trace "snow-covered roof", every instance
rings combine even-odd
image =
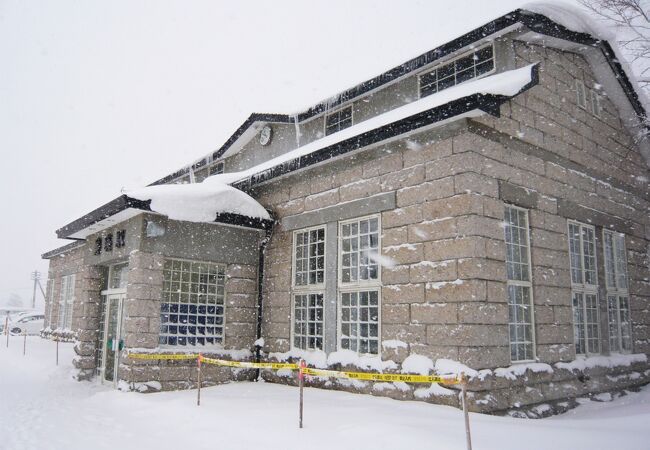
[[[126,196],[144,201],[150,201],[150,207],[151,211],[166,215],[171,219],[195,222],[214,222],[216,217],[220,214],[228,213],[265,220],[271,220],[270,215],[263,206],[247,194],[224,183],[215,181],[208,183],[201,183],[151,186],[126,192]]]
[[[255,175],[272,169],[288,162],[307,156],[324,149],[362,135],[370,131],[393,125],[400,121],[417,116],[421,114],[462,99],[478,95],[484,96],[511,97],[518,94],[532,85],[536,80],[536,63],[521,68],[507,71],[479,79],[463,83],[418,100],[358,123],[350,127],[309,143],[296,149],[243,171],[226,173],[211,176],[205,179],[202,184],[218,183],[216,184],[233,183],[247,179]],[[462,117],[476,116],[486,113],[478,109],[471,109],[463,112]],[[447,115],[445,119],[460,118],[461,115]],[[421,126],[431,125],[435,120],[427,122],[422,122]]]
[[[243,171],[210,176],[200,183],[177,185],[156,185],[130,191],[92,212],[58,230],[57,235],[61,238],[83,238],[115,223],[117,218],[129,216],[145,211],[152,211],[167,215],[172,219],[205,222],[225,221],[218,216],[225,216],[232,223],[232,216],[247,217],[252,221],[243,225],[266,228],[270,219],[267,211],[251,197],[237,188],[250,186],[253,180],[265,180],[291,171],[298,170],[337,156],[403,135],[412,131],[466,117],[475,117],[488,112],[497,113],[500,104],[537,83],[537,65],[533,64],[522,68],[504,72],[462,84],[423,98],[357,124],[339,132],[317,140],[278,157]],[[234,224],[243,224],[236,220]]]
[[[458,37],[450,36],[448,42],[407,61],[402,64],[335,95],[301,112],[284,114],[254,113],[242,124],[220,148],[191,165],[152,183],[163,184],[190,171],[190,166],[196,168],[203,164],[238,152],[259,130],[263,124],[271,122],[282,123],[301,122],[403,78],[461,49],[474,44],[478,41],[524,27],[530,30],[535,34],[577,44],[576,51],[592,48],[598,48],[603,54],[623,92],[623,101],[630,102],[632,114],[645,118],[648,101],[635,80],[615,44],[611,45],[608,40],[614,41],[612,33],[605,27],[595,22],[582,11],[568,5],[546,2],[527,3],[520,9],[512,11]]]

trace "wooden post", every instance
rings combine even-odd
[[[464,417],[466,436],[466,440],[467,450],[472,450],[471,436],[469,420],[469,415],[467,401],[467,377],[463,372],[461,375],[461,390],[463,411]]]
[[[299,428],[302,429],[303,427],[303,411],[304,389],[304,369],[306,365],[304,360],[300,360],[299,367],[299,375],[298,373],[299,379]]]
[[[9,323],[9,317],[7,314],[5,321],[6,344],[7,349],[9,345],[9,331],[8,327]]]
[[[59,341],[58,337],[55,339],[56,343],[56,364],[58,367],[59,363]]]
[[[23,352],[23,356],[25,356],[26,352],[26,344],[27,334],[26,330],[23,330],[24,341]]]
[[[200,406],[201,388],[201,370],[202,358],[203,358],[201,353],[200,352],[197,358],[197,406]]]

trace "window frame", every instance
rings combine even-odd
[[[422,96],[422,87],[421,78],[439,68],[449,64],[459,59],[461,59],[471,54],[479,51],[490,46],[492,47],[492,55],[493,67],[490,71],[465,81],[477,80],[490,75],[496,72],[496,54],[494,46],[494,42],[487,42],[474,48],[469,48],[459,53],[458,54],[443,61],[437,62],[431,66],[418,72],[416,75],[418,87],[417,91],[419,100],[429,95],[434,95],[447,89],[439,90],[434,93]],[[449,88],[462,84],[466,81],[455,84]],[[454,79],[456,79],[456,70],[454,73]]]
[[[55,329],[52,326],[52,315],[54,310],[53,306],[54,304],[54,287],[55,283],[53,278],[49,278],[46,283],[47,302],[49,302],[48,309],[48,316],[47,314],[48,322],[47,326],[51,329]]]
[[[594,89],[590,90],[590,95],[591,111],[594,116],[598,118],[601,118],[601,101],[600,97],[601,97]]]
[[[327,280],[327,264],[328,260],[327,253],[327,242],[328,240],[327,225],[318,225],[316,226],[308,227],[293,231],[292,236],[292,257],[291,284],[292,290],[301,291],[324,291]],[[297,248],[297,238],[298,234],[311,232],[311,231],[323,229],[324,233],[323,242],[323,279],[322,283],[300,285],[296,285],[297,264],[296,252]],[[309,269],[307,273],[309,276]]]
[[[70,274],[61,277],[61,290],[60,295],[57,329],[64,330],[72,330],[72,319],[75,294],[76,274]]]
[[[304,290],[306,291],[294,292],[291,293],[290,337],[290,348],[305,351],[325,351],[325,298],[325,290],[316,291],[318,290]],[[309,334],[303,334],[307,340],[307,345],[303,348],[295,346],[295,327],[296,297],[299,296],[307,296],[309,301],[311,295],[320,295],[322,298],[321,312],[322,310],[321,328],[322,332],[320,336],[321,342],[321,348],[309,348],[308,344]],[[310,307],[308,306],[304,309],[308,312]],[[303,320],[303,322],[308,323],[308,320]]]
[[[291,300],[290,305],[291,309],[290,314],[290,348],[306,351],[310,351],[325,350],[325,299],[327,276],[327,264],[328,260],[327,251],[328,234],[326,224],[322,224],[296,230],[292,231],[291,260]],[[322,295],[323,300],[322,313],[322,334],[321,339],[322,349],[299,348],[294,345],[295,335],[295,320],[296,296],[303,295],[309,296],[314,295]],[[302,233],[308,234],[312,231],[323,229],[323,239],[323,279],[322,283],[299,285],[296,284],[297,267],[296,263],[297,236]]]
[[[382,352],[382,290],[380,286],[370,286],[358,287],[358,286],[352,289],[339,289],[337,297],[337,343],[336,347],[337,351],[348,350],[354,352],[354,350],[344,349],[341,344],[342,336],[342,311],[343,307],[342,302],[343,298],[343,294],[350,294],[355,293],[359,294],[363,292],[377,292],[377,309],[378,313],[377,324],[377,353],[362,353],[358,350],[355,352],[360,356],[381,356]],[[357,318],[357,324],[361,323]],[[357,304],[357,308],[359,308],[360,304]]]
[[[214,175],[217,175],[225,173],[225,161],[223,160],[218,160],[220,161],[213,162],[209,168],[208,169],[208,173],[207,177]],[[220,167],[221,172],[218,172],[218,171]]]
[[[339,221],[337,225],[338,234],[337,239],[337,308],[336,347],[337,351],[344,350],[341,345],[342,329],[342,304],[343,294],[356,292],[356,293],[376,291],[378,302],[377,334],[378,353],[363,353],[356,351],[361,356],[365,355],[374,356],[381,356],[382,350],[382,293],[381,264],[377,261],[377,279],[371,280],[362,280],[358,279],[354,282],[348,282],[344,283],[342,280],[342,261],[343,253],[342,249],[343,241],[342,227],[347,224],[358,223],[364,220],[377,219],[377,232],[378,240],[377,245],[378,255],[381,255],[382,245],[382,229],[381,214],[373,214]]]
[[[609,349],[610,353],[630,354],[633,350],[633,331],[632,327],[629,288],[629,274],[627,268],[627,254],[625,242],[625,234],[606,229],[602,229],[603,249],[603,261],[605,273],[605,281],[607,304],[607,321],[609,334],[608,339]],[[621,298],[625,298],[627,302],[627,320],[629,324],[629,336],[630,348],[626,350],[623,346],[622,319],[621,313]],[[610,284],[608,275],[607,264],[608,259],[606,243],[606,235],[611,235],[613,263],[613,267],[614,287]],[[616,237],[622,238],[623,251],[622,253],[625,270],[625,287],[619,286],[619,263],[617,256],[619,250]],[[616,322],[614,325],[610,320],[610,296],[616,299]],[[611,333],[613,324],[616,328],[616,334],[617,349],[612,349],[612,337]]]
[[[587,89],[584,82],[582,80],[575,78],[576,98],[576,102],[578,107],[584,110],[588,110],[587,105],[588,105],[587,98]],[[582,93],[582,104],[580,99]]]
[[[335,134],[343,130],[351,127],[355,125],[354,114],[354,103],[351,102],[345,105],[339,106],[331,110],[326,112],[324,116],[323,129],[323,135],[324,137]],[[344,128],[340,128],[332,133],[327,133],[328,126],[327,125],[327,118],[335,114],[340,114],[340,112],[350,107],[350,126]],[[340,124],[340,119],[337,123]]]
[[[165,258],[163,264],[163,278],[159,311],[159,315],[163,315],[162,306],[163,303],[175,303],[173,302],[166,302],[162,296],[165,290],[164,287],[165,280],[164,275],[164,264],[168,261],[177,261],[182,263],[199,264],[208,264],[223,268],[224,280],[224,284],[223,305],[215,305],[223,307],[222,321],[221,328],[222,326],[221,342],[208,344],[195,344],[193,345],[188,343],[184,345],[175,344],[161,344],[160,339],[163,333],[162,332],[163,323],[161,319],[158,331],[158,344],[161,348],[170,349],[177,349],[181,350],[188,347],[194,347],[202,345],[207,348],[215,346],[225,347],[226,343],[227,311],[226,313],[228,296],[226,287],[227,281],[227,274],[228,264],[201,260],[194,260],[182,258]],[[212,338],[218,337],[215,335],[211,335]],[[196,333],[193,337],[199,337]],[[218,325],[214,323],[214,328]],[[191,337],[188,333],[187,337]],[[175,336],[178,337],[178,332]],[[182,302],[175,302],[179,304]],[[190,305],[189,301],[187,304]]]
[[[585,356],[602,354],[602,333],[600,321],[600,302],[598,278],[597,232],[594,225],[587,224],[573,220],[567,220],[567,241],[569,253],[569,273],[571,289],[572,323],[573,323],[574,345],[576,355],[583,355]],[[583,229],[590,229],[593,233],[594,277],[595,275],[596,284],[585,283],[586,278],[585,274],[586,272],[584,262],[585,258],[583,234]],[[588,313],[587,302],[587,295],[594,295],[596,300],[596,320],[597,332],[596,341],[598,344],[598,348],[597,352],[589,352],[589,341],[588,326],[587,317]],[[581,283],[575,283],[572,276],[573,268],[571,260],[572,259],[571,240],[571,225],[578,226],[580,231],[579,236]],[[575,341],[576,329],[574,299],[575,294],[582,294],[582,322],[581,324],[584,328],[583,337],[585,345],[584,352],[578,352],[577,345],[578,343]]]
[[[338,222],[337,255],[337,262],[338,266],[337,271],[337,285],[339,290],[363,290],[368,287],[381,287],[382,283],[381,276],[381,265],[377,260],[377,279],[373,280],[360,280],[358,276],[356,282],[342,282],[343,277],[342,274],[343,268],[342,261],[343,257],[342,240],[342,229],[343,225],[376,218],[378,225],[377,231],[378,237],[378,244],[377,248],[378,252],[378,256],[381,256],[382,243],[381,235],[382,233],[381,214],[373,214],[356,218],[343,220]]]
[[[509,279],[507,270],[508,260],[508,243],[506,231],[506,227],[504,227],[504,241],[506,248],[506,276],[507,300],[509,311],[508,326],[509,324],[509,345],[513,345],[512,337],[510,334],[510,326],[514,324],[510,322],[510,286],[514,286],[528,288],[529,292],[529,305],[531,309],[530,319],[532,354],[532,359],[512,360],[512,351],[510,348],[510,357],[511,363],[516,364],[533,362],[537,360],[535,320],[535,308],[533,288],[532,258],[531,255],[531,236],[530,217],[529,210],[515,205],[506,203],[504,206],[504,214],[506,209],[513,209],[519,211],[524,212],[526,221],[526,248],[528,281],[516,280]],[[516,345],[524,341],[515,341]],[[521,242],[514,245],[521,246]],[[514,323],[515,327],[519,323]]]

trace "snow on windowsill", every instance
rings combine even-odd
[[[572,371],[576,370],[581,371],[597,367],[612,368],[622,366],[629,366],[635,363],[643,363],[647,362],[647,356],[644,354],[613,354],[615,355],[605,356],[579,357],[575,360],[567,363],[561,362],[555,363],[555,367],[559,369],[566,369]]]

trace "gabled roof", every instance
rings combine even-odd
[[[647,115],[634,87],[616,56],[610,44],[587,33],[573,31],[541,14],[523,9],[517,9],[436,48],[405,62],[336,95],[330,99],[321,102],[299,113],[291,115],[287,114],[253,113],[228,139],[219,149],[192,165],[193,170],[222,157],[241,141],[248,141],[243,138],[251,128],[266,123],[299,123],[361,96],[413,73],[440,59],[484,38],[524,26],[536,33],[587,46],[597,48],[601,51],[615,75],[637,116],[644,119]],[[157,181],[151,184],[164,184],[190,171],[188,166]]]
[[[633,86],[609,43],[586,33],[573,31],[541,14],[521,9],[517,9],[430,51],[425,53],[339,94],[334,98],[315,105],[305,111],[294,115],[276,114],[252,114],[218,150],[193,164],[191,168],[199,168],[221,157],[235,145],[252,127],[265,122],[291,123],[295,120],[303,121],[404,77],[478,41],[524,27],[532,32],[600,50],[614,74],[632,108],[638,117],[645,118],[646,113]],[[500,105],[515,95],[493,95],[476,92],[432,108],[361,133],[308,153],[288,159],[273,167],[266,168],[258,173],[250,174],[244,179],[232,179],[232,186],[244,190],[270,179],[310,166],[355,150],[387,140],[422,127],[465,116],[475,111],[481,111],[498,116]],[[75,238],[79,231],[109,217],[132,209],[150,211],[149,204],[132,205],[135,199],[122,196],[58,230],[57,235],[62,238]],[[151,184],[155,185],[166,183],[191,170],[186,167]],[[533,69],[533,80],[523,91],[536,84],[536,69]],[[240,221],[241,217],[227,220]]]

